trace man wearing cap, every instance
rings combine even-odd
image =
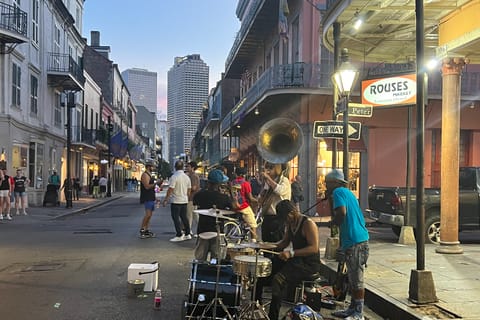
[[[187,210],[188,198],[191,191],[191,182],[189,177],[184,173],[184,163],[181,159],[175,162],[175,172],[169,180],[169,187],[163,202],[163,206],[165,206],[171,197],[171,216],[174,223],[176,234],[174,238],[170,239],[171,242],[177,242],[192,239],[190,225],[187,216]],[[182,225],[184,229],[184,233],[182,235]]]
[[[340,227],[340,245],[345,257],[345,262],[347,267],[348,279],[350,287],[351,299],[350,305],[347,309],[334,312],[332,314],[337,317],[343,318],[347,320],[364,320],[363,311],[365,290],[364,287],[364,271],[369,254],[369,247],[368,245],[369,235],[365,225],[365,220],[357,199],[353,193],[346,187],[349,183],[345,179],[342,171],[335,169],[326,175],[327,195],[331,196],[335,213],[333,223]]]
[[[220,184],[227,183],[229,179],[225,176],[221,170],[216,169],[210,172],[208,176],[208,182],[207,189],[201,190],[194,195],[193,200],[193,204],[198,206],[198,209],[209,209],[213,208],[222,209],[233,209],[238,207],[238,203],[236,199],[230,199],[228,195],[221,193],[219,189]],[[199,261],[207,261],[208,253],[210,253],[210,259],[218,259],[223,257],[218,257],[217,239],[216,218],[212,216],[203,215],[199,215],[198,228],[198,238],[194,253],[195,259]],[[223,224],[220,228],[223,229]]]
[[[149,159],[145,162],[145,171],[141,174],[140,197],[140,202],[144,204],[145,212],[144,218],[143,218],[140,231],[140,236],[142,239],[156,236],[149,230],[149,226],[150,222],[155,206],[155,180],[152,176],[151,171],[155,164],[153,160]]]

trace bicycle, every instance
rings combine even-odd
[[[239,244],[243,241],[247,242],[251,239],[250,230],[249,226],[244,222],[242,213],[238,212],[236,216],[237,221],[229,221],[224,224],[224,230],[225,238],[228,244]],[[257,228],[260,227],[263,222],[263,218],[259,212],[257,212],[255,217],[257,224]]]

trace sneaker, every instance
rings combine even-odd
[[[20,215],[20,213],[18,209],[16,212],[16,215]]]
[[[155,237],[155,234],[152,232],[148,230],[145,230],[145,233],[146,237],[150,238]]]
[[[182,239],[185,240],[191,240],[192,238],[191,234],[186,235],[182,236]]]
[[[24,216],[28,215],[26,211],[24,209],[23,214],[24,215],[26,215]]]
[[[346,320],[365,320],[364,316],[361,314],[355,313],[351,315],[343,319]]]
[[[339,310],[332,312],[332,315],[336,317],[342,318],[346,318],[354,314],[354,310],[353,308],[349,308],[347,309]]]
[[[145,238],[147,237],[146,233],[144,229],[141,229],[139,233],[140,234],[140,238],[144,239]]]
[[[3,216],[4,215],[0,214],[0,220],[3,220]]]
[[[12,218],[10,214],[7,214],[6,217],[7,220],[12,220]]]
[[[177,236],[171,239],[170,238],[170,242],[179,242],[184,240],[183,236]]]

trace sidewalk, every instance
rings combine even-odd
[[[375,313],[390,320],[429,319],[480,319],[480,277],[479,273],[480,261],[480,246],[473,244],[461,244],[465,253],[451,255],[435,253],[436,246],[429,244],[425,246],[425,269],[432,272],[438,302],[427,305],[419,305],[412,303],[408,300],[411,269],[416,270],[416,246],[410,246],[388,243],[370,243],[370,255],[365,276],[366,288],[366,303]],[[337,262],[330,260],[322,259],[323,268],[322,273],[331,280],[337,271]]]
[[[85,195],[78,200],[72,201],[72,208],[66,208],[65,200],[61,202],[60,206],[54,206],[49,204],[45,207],[40,206],[36,207],[30,207],[27,209],[28,217],[39,219],[56,219],[71,215],[85,212],[92,208],[96,207],[109,202],[116,200],[125,196],[128,194],[134,194],[131,192],[114,192],[111,197],[101,198],[93,198],[90,196]],[[12,217],[15,219],[15,216]]]

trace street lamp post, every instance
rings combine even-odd
[[[341,55],[341,64],[337,71],[333,75],[332,80],[339,93],[342,97],[340,100],[341,108],[337,109],[339,111],[343,111],[343,172],[346,179],[349,180],[349,134],[348,130],[349,122],[349,115],[348,106],[350,93],[358,76],[358,71],[353,67],[349,61],[348,50],[343,48]]]
[[[107,190],[106,197],[110,197],[112,196],[111,191],[111,133],[113,130],[113,126],[111,123],[111,117],[109,116],[108,115],[107,133],[108,145],[108,149],[107,162],[108,160],[107,169],[107,180],[108,178],[107,185]]]
[[[66,208],[72,208],[73,206],[72,198],[73,194],[71,178],[71,151],[70,153],[71,145],[71,128],[72,130],[71,121],[71,111],[75,106],[75,92],[68,92],[66,95],[66,106],[67,110],[66,128],[67,132],[66,157],[66,180],[64,184],[66,200]]]

